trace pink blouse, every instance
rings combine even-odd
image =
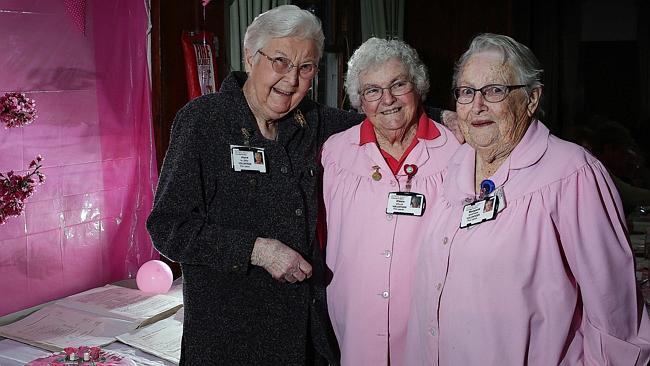
[[[327,288],[329,312],[342,354],[342,365],[387,365],[389,354],[392,366],[404,365],[404,347],[410,300],[410,293],[418,249],[425,222],[433,220],[435,216],[427,207],[422,217],[385,214],[389,192],[404,190],[407,178],[404,172],[394,176],[375,143],[360,144],[360,127],[356,126],[330,138],[323,147],[322,162],[324,169],[324,199],[326,207],[328,231],[326,253],[326,262],[334,277]],[[459,145],[454,136],[444,127],[436,123],[441,135],[433,140],[421,139],[406,158],[405,164],[415,164],[419,168],[412,180],[411,192],[424,193],[428,205],[433,204],[439,195],[443,170]],[[382,176],[379,181],[372,179],[375,165]]]
[[[650,357],[650,324],[645,307],[636,305],[640,300],[636,288],[633,256],[628,242],[620,200],[609,176],[602,164],[582,148],[552,136],[542,122],[534,121],[519,144],[491,179],[505,194],[506,207],[495,219],[464,229],[458,229],[465,200],[474,197],[475,151],[468,145],[461,146],[450,162],[441,199],[431,209],[433,216],[419,255],[407,344],[407,365],[646,365]]]

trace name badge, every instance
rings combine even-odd
[[[230,145],[231,157],[231,167],[235,172],[246,171],[253,171],[262,173],[266,173],[267,169],[265,153],[263,148],[235,145]]]
[[[426,200],[424,195],[422,194],[410,192],[390,192],[388,196],[388,201],[386,211],[387,214],[409,215],[414,216],[422,216],[426,207]]]
[[[460,226],[461,229],[487,221],[495,219],[499,204],[499,197],[493,194],[481,200],[468,204],[464,206]]]

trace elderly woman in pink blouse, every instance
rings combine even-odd
[[[535,118],[542,94],[541,70],[535,57],[527,47],[504,35],[484,34],[476,37],[458,62],[454,78],[459,124],[467,142],[451,159],[445,178],[441,199],[431,209],[435,217],[428,230],[419,255],[411,316],[408,332],[408,365],[646,365],[650,357],[650,324],[636,288],[633,256],[628,243],[620,199],[606,170],[600,162],[582,148],[553,136],[542,122]],[[487,201],[493,201],[493,206],[486,210]]]
[[[426,115],[421,105],[429,86],[427,71],[414,50],[402,41],[371,38],[358,48],[349,61],[346,82],[350,103],[368,116],[361,124],[330,138],[323,147],[322,162],[324,169],[324,198],[326,207],[328,231],[326,253],[326,261],[334,276],[327,288],[329,312],[340,347],[342,365],[403,365],[405,340],[414,265],[425,222],[435,220],[427,206],[435,202],[442,180],[442,173],[450,157],[459,145],[452,133]]]

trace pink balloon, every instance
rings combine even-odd
[[[167,292],[171,287],[173,279],[173,275],[169,266],[165,263],[159,260],[150,260],[142,265],[139,269],[136,276],[136,282],[139,289],[144,292],[162,294]]]

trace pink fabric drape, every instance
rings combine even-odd
[[[85,33],[85,20],[86,0],[64,0],[66,11],[70,18],[81,33]]]
[[[86,12],[86,34],[82,34],[70,20],[63,1],[25,0],[0,0],[0,92],[21,91],[36,100],[39,118],[32,124],[22,128],[0,129],[0,171],[24,170],[38,153],[44,156],[42,172],[48,177],[27,202],[24,215],[10,218],[6,224],[0,226],[0,294],[0,315],[8,313],[110,282],[134,276],[141,264],[159,256],[152,247],[144,224],[150,209],[157,177],[152,134],[146,36],[148,21],[144,2],[133,0],[88,0]]]

